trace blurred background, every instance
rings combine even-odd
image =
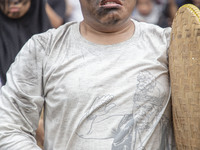
[[[158,25],[162,27],[167,27],[171,26],[172,21],[175,15],[178,8],[185,4],[193,4],[200,8],[200,0],[137,0],[137,2],[134,10],[132,14],[132,18],[138,21],[146,22]],[[83,18],[81,14],[81,10],[79,2],[79,0],[65,0],[66,4],[66,17],[68,18],[67,21],[81,21]],[[58,1],[60,0],[56,0]]]
[[[137,2],[134,10],[132,14],[132,18],[138,21],[146,22],[158,25],[162,27],[167,27],[171,26],[172,22],[178,8],[185,4],[193,4],[200,8],[200,0],[137,0]],[[65,1],[65,8],[61,8],[61,9],[65,9],[65,18],[65,22],[74,21],[82,21],[83,17],[81,13],[81,8],[78,0],[47,0],[49,4],[53,7],[51,8],[56,7],[53,5],[57,5],[55,3],[51,3],[51,1],[56,1],[56,3],[64,3],[60,1]]]

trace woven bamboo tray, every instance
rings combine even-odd
[[[179,150],[200,150],[200,13],[199,9],[195,6],[190,4],[186,4],[179,9],[173,21],[172,27],[171,40],[169,52],[169,66],[172,95],[173,121],[174,123],[175,137],[177,148]]]

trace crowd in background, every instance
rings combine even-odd
[[[132,14],[132,18],[138,21],[141,21],[158,25],[162,27],[166,27],[171,26],[171,24],[175,14],[179,7],[180,7],[185,4],[189,4],[187,3],[193,4],[200,8],[200,0],[137,0],[135,8]],[[68,19],[68,21],[81,21],[83,18],[81,14],[81,10],[79,2],[79,0],[66,0],[66,13],[67,11],[66,15]]]
[[[137,0],[136,6],[133,12],[133,18],[139,21],[147,22],[150,23],[158,25],[162,27],[166,27],[171,26],[173,19],[179,7],[180,7],[185,4],[189,4],[188,3],[196,5],[199,9],[200,7],[200,0]]]

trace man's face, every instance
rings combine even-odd
[[[21,17],[25,15],[25,14],[29,9],[31,4],[31,0],[0,0],[0,9],[4,14],[10,18],[16,19]]]
[[[80,0],[81,5],[83,14],[85,21],[90,22],[97,22],[104,25],[113,25],[119,23],[117,22],[122,22],[130,17],[131,14],[135,5],[135,0]]]

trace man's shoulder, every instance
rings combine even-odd
[[[152,38],[165,38],[169,39],[171,32],[171,27],[169,27],[163,28],[157,25],[149,23],[144,22],[140,22],[133,20],[136,26],[136,30],[138,27],[138,29],[140,33],[140,35],[143,34],[141,35],[146,36]]]
[[[56,36],[61,35],[71,30],[74,25],[78,24],[78,22],[68,22],[64,24],[57,28],[58,29],[53,28],[46,32],[49,32],[53,35],[51,36]]]
[[[154,24],[143,22],[133,21],[135,22],[141,27],[144,32],[144,30],[148,31],[152,31],[156,32],[154,31],[161,32],[162,32],[166,30],[170,32],[171,32],[171,27],[168,27],[164,28]]]
[[[66,23],[63,25],[57,28],[52,28],[42,33],[37,34],[33,35],[31,39],[34,40],[44,41],[48,42],[47,41],[51,43],[52,42],[54,42],[58,40],[58,39],[62,39],[62,37],[67,37],[65,36],[69,33],[68,32],[72,31],[73,33],[73,31],[72,27],[76,24],[78,24],[78,22],[69,22],[67,23]]]

